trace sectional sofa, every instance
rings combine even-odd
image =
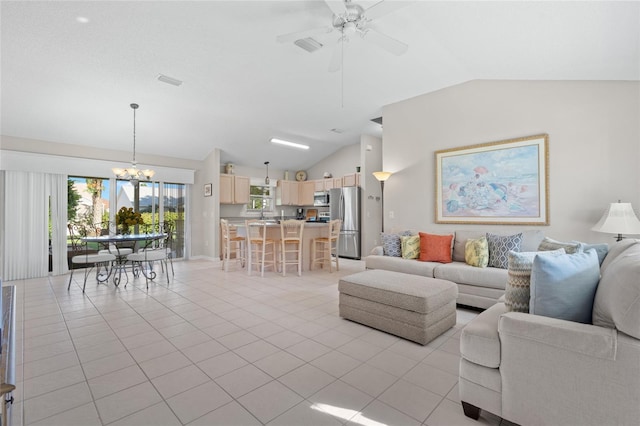
[[[519,251],[537,251],[540,244],[544,238],[542,230],[520,230],[498,231],[491,229],[486,231],[476,230],[456,230],[453,234],[452,263],[426,262],[394,256],[384,255],[382,246],[375,247],[370,255],[365,258],[366,269],[380,269],[442,279],[454,282],[458,285],[457,304],[486,309],[493,306],[504,293],[508,277],[507,269],[492,267],[486,267],[482,268],[468,265],[465,261],[465,246],[468,239],[475,239],[483,236],[488,232],[499,235],[510,235],[522,233],[522,240]]]
[[[613,244],[600,265],[599,278],[589,322],[576,322],[549,316],[519,312],[510,312],[505,303],[498,303],[478,315],[463,329],[460,340],[461,360],[459,374],[459,392],[465,414],[477,420],[481,410],[485,410],[512,422],[523,425],[638,425],[640,417],[640,250],[640,240],[629,239]],[[575,297],[563,299],[570,303]]]

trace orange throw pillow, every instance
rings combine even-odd
[[[438,235],[419,232],[420,242],[420,250],[419,261],[427,261],[445,263],[451,263],[452,259],[451,246],[453,235]]]

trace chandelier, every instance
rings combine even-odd
[[[155,172],[149,169],[141,170],[137,169],[136,156],[136,110],[140,105],[133,103],[129,105],[133,110],[133,158],[131,167],[123,169],[119,168],[113,168],[112,170],[118,179],[128,180],[135,185],[141,180],[146,180],[148,181],[154,176]]]

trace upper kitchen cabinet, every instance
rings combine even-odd
[[[245,176],[241,176],[226,174],[220,174],[220,188],[219,192],[220,204],[245,204],[249,203],[250,197],[250,178]]]
[[[342,178],[325,178],[323,179],[318,179],[313,181],[315,184],[315,191],[318,192],[327,191],[331,189],[336,188],[342,187]]]
[[[359,186],[360,186],[360,173],[351,173],[353,174],[348,174],[343,176],[342,181],[342,186],[346,187]]]
[[[315,181],[306,181],[299,184],[299,194],[298,205],[305,206],[312,206],[314,203],[314,193],[316,188]]]
[[[277,184],[276,197],[276,205],[299,205],[299,191],[300,193],[299,183],[294,181],[279,180]]]

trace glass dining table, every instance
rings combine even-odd
[[[83,237],[82,241],[86,243],[97,243],[106,251],[115,255],[117,259],[108,275],[113,275],[113,280],[116,287],[120,284],[123,271],[128,282],[128,275],[126,270],[127,264],[127,256],[139,249],[144,249],[154,244],[155,241],[161,240],[167,237],[167,233],[144,233],[142,234],[119,234],[111,235],[89,236]],[[155,272],[146,270],[145,268],[140,268],[140,272],[142,272],[146,278],[153,280],[156,276]],[[132,273],[136,276],[138,272],[132,267]]]

